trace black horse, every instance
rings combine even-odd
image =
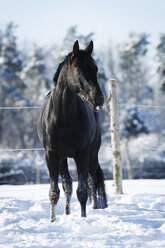
[[[68,169],[67,158],[73,158],[76,164],[78,177],[78,181],[77,196],[81,206],[81,216],[86,217],[86,204],[89,191],[93,202],[93,208],[105,208],[107,204],[105,191],[103,174],[98,161],[98,153],[101,142],[101,136],[96,111],[102,107],[104,102],[104,98],[97,81],[97,71],[98,69],[91,55],[93,48],[93,44],[92,40],[85,50],[79,50],[79,45],[77,40],[73,45],[73,50],[58,67],[54,77],[54,82],[55,86],[47,96],[42,112],[40,122],[40,133],[39,135],[46,151],[46,160],[50,176],[50,189],[49,194],[51,205],[50,215],[51,221],[55,221],[55,207],[58,201],[60,192],[58,185],[58,176],[61,175],[63,188],[65,193],[66,199],[65,213],[70,214],[70,202],[72,191],[72,181]]]

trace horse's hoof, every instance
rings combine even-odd
[[[65,209],[65,214],[68,215],[71,213],[70,209]]]
[[[56,219],[56,211],[55,213],[56,209],[56,205],[52,204],[51,203],[50,210],[50,218],[51,222],[54,222]]]
[[[52,219],[51,221],[52,223],[55,222],[55,219]]]
[[[87,217],[86,213],[84,212],[82,212],[81,215],[81,217]]]

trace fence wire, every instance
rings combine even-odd
[[[0,107],[0,110],[15,110],[28,109],[39,109],[42,107],[40,106],[26,106],[20,107],[22,106],[17,106],[15,107]]]
[[[3,148],[5,149],[0,149],[0,153],[3,152],[18,152],[39,151],[43,151],[46,149],[42,148]],[[133,105],[119,103],[118,106],[123,106],[132,107],[145,108],[154,108],[165,109],[165,106],[155,105],[148,105],[132,104]],[[32,109],[41,109],[42,106],[18,106],[12,107],[8,106],[10,107],[0,107],[0,110],[11,110]],[[145,147],[141,147],[141,149],[146,150],[152,150],[161,151],[165,151],[165,148],[161,148]],[[103,108],[110,116],[110,113],[108,107],[107,106]],[[109,106],[109,103],[107,99],[105,98],[106,100],[106,102]],[[109,147],[110,149],[112,148],[110,147]],[[104,144],[103,146],[105,146]]]

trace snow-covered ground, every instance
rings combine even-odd
[[[76,192],[77,182],[74,183],[74,191],[72,199],[72,213],[68,216],[64,215],[63,211],[64,205],[64,195],[62,189],[60,198],[57,209],[57,220],[53,224],[49,220],[49,204],[48,195],[49,185],[36,185],[14,186],[0,186],[0,248],[47,248],[51,247],[60,248],[84,247],[99,248],[121,248],[137,247],[148,248],[165,248],[165,180],[124,180],[123,185],[125,195],[113,195],[113,181],[106,181],[106,188],[108,195],[108,208],[104,210],[93,210],[89,203],[87,207],[87,218],[80,218],[80,207],[76,197]]]

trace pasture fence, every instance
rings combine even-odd
[[[118,112],[115,110],[121,106],[131,107],[144,108],[150,109],[148,108],[155,109],[165,109],[165,106],[158,105],[154,105],[134,104],[129,104],[117,103],[117,98],[115,107],[112,103],[113,100],[112,93],[114,97],[114,94],[116,95],[116,89],[114,93],[115,80],[109,80],[109,84],[111,84],[110,88],[111,96],[107,100],[105,96],[105,99],[108,107],[104,106],[104,109],[110,116],[113,115],[112,112],[116,114]],[[22,148],[6,148],[0,149],[0,153],[7,152],[36,152],[34,151],[43,152],[45,148],[34,148],[32,147],[28,148],[24,148],[20,147]],[[0,111],[5,110],[3,111],[12,110],[37,110],[41,109],[41,106],[7,106],[3,107],[4,106],[0,107]],[[113,141],[111,147],[109,144],[108,149],[112,150],[113,156],[120,153],[120,146],[119,144],[115,144],[113,145]],[[112,125],[110,129],[111,135],[111,139],[115,140],[117,139],[119,143],[119,137],[116,138],[116,133],[114,138],[114,134],[115,132],[114,130],[114,126],[115,126],[119,127],[119,123],[118,122],[114,125],[114,119],[111,120]],[[163,152],[165,151],[165,147],[158,148],[158,147],[141,146],[141,149],[146,150],[151,150],[156,151]],[[125,148],[127,163],[129,168],[128,169],[129,178],[132,178],[131,172],[131,168],[129,163],[128,150],[127,144],[125,144]],[[37,166],[36,171],[36,182],[39,183],[40,181],[40,166]],[[113,146],[118,148],[117,150],[114,150]],[[115,116],[115,121],[116,121],[116,117],[117,119],[119,118]],[[116,162],[114,162],[114,165],[116,165]],[[121,193],[122,191],[122,186],[121,188]],[[104,144],[101,146],[105,146]],[[113,174],[117,174],[117,172]],[[116,186],[117,190],[118,186]],[[27,182],[27,177],[26,180]]]

